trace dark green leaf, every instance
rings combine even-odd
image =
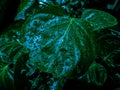
[[[107,79],[107,72],[104,66],[101,65],[97,63],[95,63],[91,64],[91,66],[89,68],[87,74],[86,72],[87,75],[86,76],[88,83],[92,83],[97,86],[102,86],[105,82]]]
[[[2,88],[8,90],[10,88],[13,90],[14,90],[14,83],[13,80],[14,82],[13,74],[14,74],[13,70],[10,69],[9,66],[10,65],[4,64],[1,62],[0,63],[0,88]]]
[[[22,49],[19,53],[15,58],[17,60],[15,64],[14,77],[14,82],[16,90],[25,90],[26,86],[30,85],[29,84],[26,77],[26,74],[28,70],[26,66],[27,61],[29,58],[29,51],[26,49]],[[29,87],[30,89],[30,86]]]
[[[25,14],[26,10],[32,6],[35,1],[36,0],[20,0],[21,2],[18,8],[18,13],[15,19],[18,20],[22,19],[25,20]]]
[[[57,5],[50,5],[45,7],[38,12],[42,13],[53,14],[54,15],[61,16],[66,15],[66,12],[65,11],[61,6]]]
[[[80,64],[80,70],[82,71],[86,70],[93,60],[95,54],[94,45],[93,39],[92,36],[93,35],[92,30],[88,30],[83,26],[81,22],[82,22],[81,19],[70,18],[66,17],[52,17],[54,18],[47,21],[47,22],[42,24],[41,18],[40,16],[33,19],[32,18],[26,23],[24,28],[26,32],[25,35],[26,40],[24,44],[25,44],[25,46],[31,50],[30,55],[31,56],[30,59],[33,63],[37,64],[38,68],[43,71],[51,73],[56,77],[66,76],[69,75],[79,62]],[[29,31],[28,29],[29,27]],[[88,46],[89,44],[89,48]]]
[[[81,18],[83,21],[84,23],[84,20],[86,24],[86,22],[90,24],[90,25],[93,29],[94,30],[99,30],[114,26],[114,25],[118,25],[116,24],[118,23],[116,18],[110,14],[106,12],[98,10],[92,9],[87,9],[83,11]]]

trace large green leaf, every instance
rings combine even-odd
[[[89,65],[93,60],[95,54],[94,47],[94,43],[92,40],[92,32],[91,30],[87,30],[85,29],[87,28],[83,27],[81,19],[72,18],[64,17],[54,17],[46,22],[42,21],[43,18],[40,13],[39,17],[38,17],[31,18],[29,24],[28,22],[26,23],[24,28],[26,31],[25,36],[26,40],[24,44],[25,44],[25,46],[31,50],[30,56],[30,60],[34,63],[38,65],[38,66],[42,71],[52,73],[55,77],[65,76],[69,75],[79,62],[80,62],[81,67],[82,69],[80,70],[86,70]],[[89,44],[89,48],[88,46]]]
[[[25,36],[26,40],[24,44],[25,46],[31,50],[30,56],[30,60],[38,66],[42,71],[51,73],[56,77],[66,76],[69,75],[76,66],[78,63],[80,71],[81,72],[85,72],[94,59],[95,55],[95,51],[94,34],[93,30],[98,30],[113,26],[117,24],[117,20],[111,15],[102,11],[91,9],[89,10],[85,10],[82,15],[82,17],[81,19],[77,18],[62,17],[58,17],[53,15],[45,14],[37,14],[27,20],[23,28],[25,31]],[[112,23],[110,22],[112,19]]]
[[[86,70],[93,60],[95,56],[95,49],[94,38],[93,40],[94,35],[93,30],[98,30],[112,26],[116,24],[117,24],[117,22],[115,18],[111,15],[102,11],[90,9],[91,10],[85,10],[82,15],[82,19],[76,18],[62,17],[58,17],[53,15],[45,14],[37,14],[27,20],[25,24],[22,28],[24,31],[25,29],[25,37],[26,41],[24,43],[25,46],[31,50],[30,60],[36,62],[40,69],[44,70],[42,71],[53,73],[53,75],[58,77],[61,76],[67,75],[75,68],[79,61],[79,66],[81,71],[82,71]],[[113,23],[109,23],[112,19]],[[99,14],[102,13],[101,15]],[[89,48],[88,46],[89,44]]]

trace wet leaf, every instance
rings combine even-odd
[[[91,9],[83,12],[82,17],[81,19],[77,18],[70,18],[66,16],[61,17],[47,15],[47,19],[50,16],[50,20],[49,18],[48,21],[44,21],[42,14],[37,14],[30,18],[29,19],[25,24],[23,28],[25,29],[25,36],[26,40],[24,44],[25,44],[25,46],[31,50],[30,56],[32,56],[30,58],[33,63],[37,64],[38,67],[45,72],[47,72],[51,73],[56,77],[66,76],[69,75],[79,62],[79,67],[81,72],[85,72],[89,66],[92,62],[95,56],[95,51],[94,34],[93,30],[98,30],[112,26],[116,24],[117,24],[117,22],[115,18],[111,15],[102,11]],[[111,19],[113,22],[114,23],[110,23]],[[101,11],[103,13],[100,15]],[[102,22],[101,20],[102,18]],[[89,44],[89,48],[88,46]]]
[[[72,70],[77,66],[78,62],[82,63],[80,64],[81,66],[79,67],[85,70],[86,70],[89,65],[93,60],[95,54],[94,47],[94,43],[92,40],[92,34],[93,34],[91,30],[86,30],[86,29],[82,24],[82,23],[81,19],[72,18],[64,17],[54,17],[46,22],[45,24],[44,21],[41,21],[42,16],[40,16],[33,19],[31,18],[29,23],[27,22],[24,27],[26,31],[25,36],[26,40],[24,44],[25,44],[25,46],[31,50],[30,55],[31,56],[30,58],[33,63],[37,64],[38,68],[43,71],[46,72],[52,73],[55,77],[58,77],[70,75],[71,72],[72,74]],[[86,46],[89,45],[90,47]],[[28,29],[28,27],[29,28],[29,32]],[[32,26],[30,27],[28,26]],[[82,68],[83,66],[84,68]],[[33,24],[34,23],[36,24]],[[34,25],[31,25],[32,24]],[[92,53],[89,53],[90,52]],[[84,66],[85,64],[85,67]]]

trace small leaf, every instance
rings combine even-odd
[[[88,70],[87,74],[86,78],[87,76],[88,81],[92,83],[97,86],[102,86],[105,82],[107,79],[107,72],[105,68],[105,67],[100,64],[96,63],[95,63],[91,64],[91,65]]]
[[[7,90],[7,89],[11,89],[14,90],[14,85],[13,80],[14,82],[13,74],[13,70],[12,70],[8,67],[10,66],[6,64],[2,64],[1,62],[0,67],[0,88],[3,88]]]
[[[25,14],[26,10],[32,6],[35,1],[36,0],[19,0],[21,1],[19,6],[18,9],[18,13],[16,17],[15,16],[15,20],[21,20],[19,19],[25,20]]]
[[[98,10],[92,9],[87,9],[83,11],[81,18],[83,21],[83,22],[87,23],[91,24],[90,25],[93,29],[94,30],[99,30],[111,27],[115,25],[117,25],[117,23],[118,23],[116,18],[110,14],[106,12]]]

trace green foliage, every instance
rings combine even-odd
[[[23,23],[22,27],[18,27],[20,31],[14,30],[14,28],[11,29],[11,31],[3,34],[0,39],[0,75],[0,87],[6,88],[8,78],[10,83],[11,82],[13,88],[12,89],[16,88],[17,90],[21,90],[26,88],[29,90],[33,88],[34,87],[38,89],[39,90],[47,85],[47,89],[59,87],[60,85],[61,89],[63,85],[66,80],[72,77],[71,75],[72,75],[77,66],[79,68],[78,69],[77,73],[82,74],[86,73],[87,72],[91,78],[92,83],[99,85],[97,86],[103,85],[107,77],[105,68],[101,65],[97,64],[92,64],[94,61],[97,53],[96,46],[97,45],[95,35],[95,31],[99,31],[100,33],[101,29],[103,29],[111,27],[117,24],[117,22],[116,18],[109,14],[105,12],[99,10],[91,9],[87,9],[83,10],[81,17],[82,18],[75,18],[71,17],[65,13],[64,9],[61,8],[59,4],[57,5],[50,5],[46,6],[39,10],[35,10],[34,13],[27,18],[25,15],[26,10],[32,6],[34,2],[34,0],[26,0],[28,1],[21,0],[21,3],[19,7],[17,17],[16,15],[16,20],[23,19],[25,20],[25,23]],[[99,68],[103,68],[103,72],[99,72]],[[100,75],[97,78],[96,72],[97,70]],[[13,65],[12,69],[9,67],[9,63]],[[45,81],[41,79],[46,79],[46,82],[42,82]],[[11,69],[13,73],[12,74],[10,73]],[[99,79],[103,79],[102,81],[100,80],[99,82]],[[55,79],[55,82],[51,81]],[[21,87],[21,84],[25,84],[23,85]],[[37,75],[36,73],[37,70]],[[33,77],[32,79],[30,78]]]

